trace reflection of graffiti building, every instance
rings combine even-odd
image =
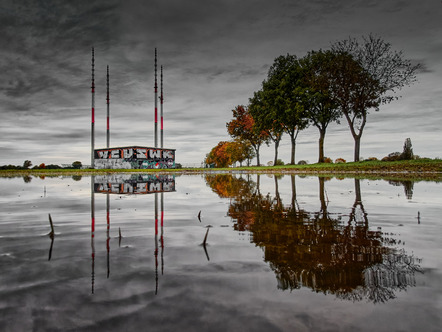
[[[146,194],[164,192],[171,192],[175,191],[175,179],[173,175],[160,175],[138,174],[115,174],[117,175],[103,176],[96,176],[94,182],[94,192],[99,193],[122,194]]]
[[[161,274],[163,274],[164,266],[164,260],[163,256],[164,248],[163,228],[165,215],[164,200],[164,193],[171,192],[175,192],[175,176],[168,174],[114,174],[91,176],[91,183],[91,252],[92,263],[91,280],[92,294],[94,293],[95,283],[95,193],[104,193],[106,197],[106,211],[107,231],[106,235],[107,267],[107,279],[110,275],[110,241],[111,219],[110,198],[111,194],[127,195],[140,194],[154,194],[148,196],[154,198],[154,214],[155,246],[154,254],[155,258],[155,295],[158,291],[158,258],[160,255],[161,261]],[[121,246],[122,237],[121,232],[121,227],[118,228],[119,238],[119,246]],[[52,251],[52,245],[51,243],[50,255]]]
[[[103,149],[94,150],[95,158],[95,164],[96,168],[107,169],[150,169],[175,168],[175,149],[165,149],[146,147],[133,146],[131,147],[126,147]]]

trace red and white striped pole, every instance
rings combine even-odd
[[[95,180],[95,176],[92,176],[91,179],[91,290],[92,294],[94,293],[95,273],[94,266],[95,268],[95,247],[94,243],[95,235],[95,203],[94,194]]]
[[[109,89],[109,66],[107,66],[107,96],[106,100],[107,104],[107,137],[106,135],[107,148],[109,148],[110,144],[110,108]]]
[[[91,89],[92,95],[91,124],[91,168],[94,168],[94,133],[95,113],[95,93],[94,72],[94,48],[92,48],[92,82]]]
[[[157,148],[158,146],[158,99],[158,95],[157,76],[157,50],[155,47],[155,68],[154,66],[155,74],[155,81],[154,90],[155,94],[154,98],[155,102],[155,115],[154,134],[154,147]]]
[[[160,89],[160,115],[161,119],[160,136],[160,147],[163,148],[163,99],[163,66],[161,66],[161,70]]]

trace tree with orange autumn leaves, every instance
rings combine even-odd
[[[254,158],[254,152],[252,147],[249,142],[245,142],[238,139],[230,142],[226,141],[222,141],[210,151],[210,153],[206,155],[205,163],[209,165],[213,164],[217,167],[227,167],[231,165],[236,162],[240,162],[241,166],[245,160],[249,161]]]
[[[269,139],[269,136],[267,132],[258,128],[251,114],[249,113],[248,108],[242,105],[238,105],[236,108],[232,110],[233,118],[230,122],[226,123],[226,126],[229,134],[233,137],[249,143],[253,148],[256,154],[257,161],[257,165],[260,166],[259,149],[263,143],[268,143]]]

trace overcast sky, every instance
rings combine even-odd
[[[394,49],[404,51],[404,57],[422,65],[423,69],[418,75],[418,83],[399,92],[402,98],[370,114],[362,139],[361,156],[381,158],[391,152],[402,151],[404,140],[410,136],[415,154],[430,157],[442,157],[442,86],[442,0],[401,1],[386,0],[274,0],[218,0],[93,1],[34,1],[0,0],[0,163],[21,165],[26,158],[36,164],[67,164],[77,160],[90,165],[91,73],[91,48],[95,47],[96,81],[96,148],[106,147],[106,65],[110,65],[111,146],[154,146],[154,49],[158,48],[158,65],[164,66],[164,146],[176,149],[176,161],[185,164],[200,164],[211,149],[220,141],[229,140],[225,124],[232,119],[232,110],[236,105],[247,104],[254,91],[258,91],[274,58],[288,53],[302,57],[309,51],[329,48],[331,43],[353,36],[358,38],[372,33],[391,43]],[[340,157],[352,161],[354,141],[344,120],[340,125],[330,125],[326,138],[325,154],[333,159]],[[319,132],[313,127],[299,134],[295,160],[317,161]],[[279,157],[287,163],[290,159],[289,136],[283,136]],[[273,146],[263,146],[261,163],[273,160]]]

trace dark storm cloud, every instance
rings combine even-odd
[[[90,134],[91,47],[95,47],[96,119],[97,142],[104,142],[106,65],[110,65],[111,115],[112,142],[130,145],[133,140],[148,145],[153,141],[153,72],[154,48],[158,48],[158,66],[164,65],[166,145],[177,149],[181,158],[191,155],[188,162],[199,161],[219,141],[229,139],[225,127],[232,115],[231,111],[237,104],[246,104],[265,78],[269,67],[277,56],[288,53],[300,56],[311,50],[330,47],[330,43],[351,36],[357,37],[371,33],[380,35],[413,62],[422,64],[418,78],[420,86],[401,91],[406,98],[392,106],[397,112],[386,109],[370,114],[368,128],[373,123],[379,131],[388,130],[401,114],[408,114],[418,107],[429,117],[438,118],[436,105],[441,104],[435,88],[440,84],[441,52],[439,15],[442,11],[442,4],[429,0],[419,2],[363,0],[349,2],[344,0],[282,1],[185,1],[177,0],[159,1],[112,0],[88,1],[7,1],[0,2],[0,68],[2,75],[0,82],[0,127],[3,144],[7,149],[20,141],[34,150],[41,146],[41,151],[34,155],[44,158],[46,153],[62,160],[70,143],[74,145],[70,153],[87,163]],[[334,127],[326,141],[335,151],[346,140],[351,139],[345,124]],[[307,147],[296,153],[316,153],[317,130],[309,130],[300,134],[299,144]],[[423,118],[410,116],[418,127],[427,125]],[[378,147],[375,135],[362,138]],[[281,155],[288,154],[285,150],[290,145],[283,142]],[[54,141],[52,152],[45,147]],[[21,160],[21,155],[16,155],[14,160]]]
[[[0,5],[0,28],[2,33],[3,55],[0,61],[0,69],[2,73],[2,82],[0,86],[0,99],[17,100],[9,109],[1,110],[5,112],[26,109],[38,110],[41,104],[46,102],[49,94],[52,103],[56,104],[65,95],[72,93],[78,73],[85,72],[84,63],[79,63],[78,58],[82,58],[79,54],[87,52],[94,43],[102,46],[112,42],[113,29],[116,25],[117,19],[115,15],[117,3],[110,1],[97,2],[83,1],[68,2],[54,1],[3,1]],[[47,96],[34,96],[43,93]]]

